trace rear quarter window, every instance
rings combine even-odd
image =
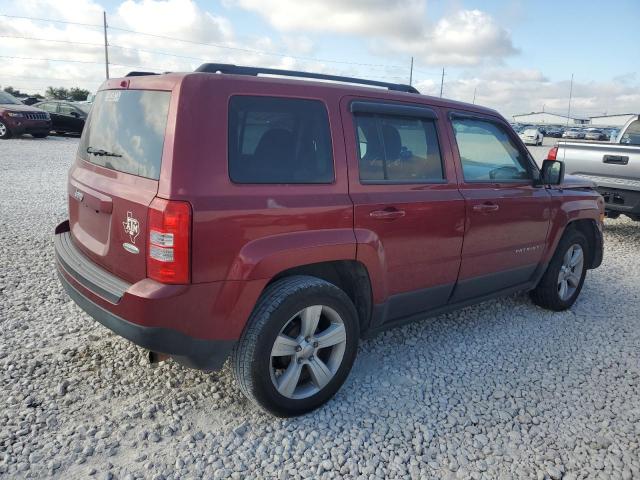
[[[230,99],[229,108],[229,149],[228,154],[229,174],[232,181],[236,183],[279,184],[332,183],[334,178],[331,138],[327,111],[323,102],[316,100],[253,96],[235,96]]]

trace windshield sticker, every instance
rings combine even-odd
[[[112,91],[107,91],[105,94],[104,100],[108,102],[118,102],[120,98],[121,94],[121,91],[117,90],[110,90]]]

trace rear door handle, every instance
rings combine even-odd
[[[495,212],[499,210],[499,205],[496,204],[491,202],[484,202],[486,203],[473,205],[473,210],[477,212],[486,213],[490,213]]]
[[[629,157],[627,156],[605,155],[603,157],[603,163],[615,164],[622,165],[627,165],[629,161]]]
[[[376,210],[369,213],[370,218],[385,220],[391,220],[403,217],[406,215],[406,211],[397,209],[395,207],[391,207],[381,210]]]

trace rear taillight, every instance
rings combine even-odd
[[[558,146],[556,145],[550,149],[547,155],[547,159],[550,160],[557,160],[557,158]]]
[[[149,208],[148,223],[147,274],[148,277],[163,283],[176,284],[185,284],[190,282],[190,243],[192,216],[189,202],[167,200],[155,197]]]

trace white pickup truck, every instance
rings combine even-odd
[[[598,191],[603,197],[605,201],[606,215],[614,219],[623,214],[635,220],[640,222],[640,114],[627,122],[613,143],[578,141],[560,141],[549,151],[548,158],[563,161],[566,173],[579,176],[590,180],[594,182]]]

